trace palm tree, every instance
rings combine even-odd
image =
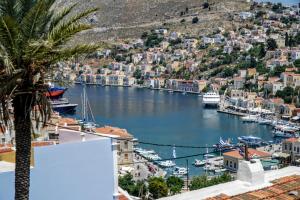
[[[29,200],[30,171],[31,141],[32,119],[45,125],[50,116],[51,111],[47,97],[45,95],[49,88],[45,82],[45,78],[50,72],[55,70],[55,65],[58,61],[68,59],[75,55],[94,52],[98,47],[95,45],[78,45],[70,47],[69,43],[77,33],[91,28],[91,26],[83,23],[83,19],[91,13],[96,11],[96,9],[90,9],[80,13],[74,11],[75,5],[65,8],[58,12],[53,9],[55,0],[0,0],[0,108],[1,112],[0,115],[4,125],[9,125],[12,121],[15,131],[16,153],[15,186],[15,200]],[[8,106],[12,101],[13,114],[9,113]]]

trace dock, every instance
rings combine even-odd
[[[246,116],[248,115],[246,113],[242,113],[228,110],[220,109],[218,109],[217,112],[227,114],[239,116],[241,117]]]

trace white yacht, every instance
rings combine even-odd
[[[183,176],[187,174],[188,173],[188,169],[184,167],[175,167],[174,172],[173,170],[173,175],[178,176]]]
[[[170,160],[165,160],[167,161],[163,161],[159,162],[159,165],[162,167],[166,168],[170,168],[176,166],[175,162],[174,162]]]
[[[218,106],[218,103],[219,105],[221,99],[219,94],[218,94],[215,92],[208,92],[204,94],[203,97],[203,102],[204,106]]]
[[[207,163],[206,160],[201,160],[195,159],[194,165],[197,167],[203,166]]]
[[[240,118],[243,120],[241,121],[246,122],[257,122],[258,118],[258,116],[254,115],[248,115]]]

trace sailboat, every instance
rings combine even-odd
[[[92,129],[96,128],[97,124],[95,123],[95,119],[91,109],[91,107],[87,97],[85,85],[83,87],[83,93],[81,94],[82,100],[82,120],[80,121],[83,126],[83,128],[91,131]],[[89,109],[92,122],[89,119],[89,113],[87,112]]]
[[[170,168],[176,166],[176,163],[174,161],[170,160],[165,160],[167,161],[163,161],[159,162],[159,164],[161,167]],[[173,158],[176,159],[176,150],[174,145],[173,150]]]

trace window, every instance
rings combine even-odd
[[[285,144],[285,150],[287,150],[287,144]]]
[[[226,160],[226,166],[228,166],[228,160]]]
[[[234,163],[234,167],[236,170],[237,166],[236,163]]]
[[[299,153],[299,147],[297,147],[297,153]]]
[[[232,169],[232,161],[230,161],[230,166]]]
[[[128,159],[128,154],[126,153],[125,152],[124,156],[127,161]]]
[[[127,149],[128,149],[128,141],[125,141],[124,144],[124,148]]]
[[[296,147],[294,147],[294,153],[296,151]]]

